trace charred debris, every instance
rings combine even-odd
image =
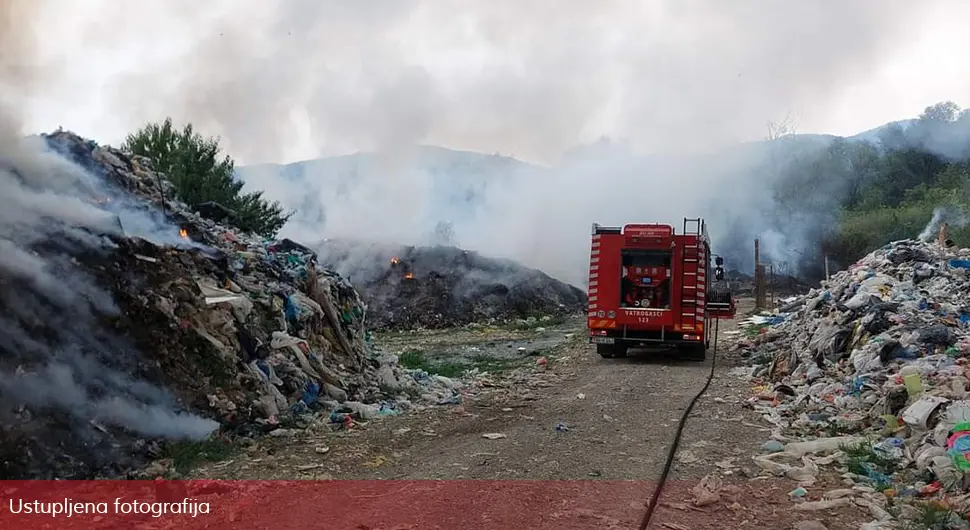
[[[447,246],[424,247],[372,244],[341,240],[327,240],[320,244],[320,259],[328,267],[346,275],[358,289],[368,308],[368,327],[376,330],[435,329],[461,326],[481,322],[506,322],[536,317],[560,317],[582,313],[586,306],[586,292],[555,279],[538,270],[529,268],[511,260],[485,257],[475,252]]]

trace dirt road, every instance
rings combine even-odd
[[[486,479],[578,480],[582,479],[655,481],[660,475],[681,414],[693,396],[701,389],[711,369],[712,351],[704,363],[680,361],[657,354],[632,352],[627,359],[602,359],[585,343],[584,320],[571,320],[549,328],[516,332],[411,334],[384,338],[385,347],[399,351],[458,352],[471,349],[481,356],[512,357],[511,351],[527,356],[529,367],[489,379],[484,388],[457,406],[439,407],[380,420],[355,429],[330,433],[328,428],[312,429],[293,438],[260,440],[229,461],[198,468],[194,475],[212,478],[279,479]],[[797,486],[787,481],[758,478],[750,457],[758,452],[770,432],[758,418],[740,406],[751,393],[746,383],[732,373],[733,360],[721,354],[718,358],[712,386],[695,408],[685,430],[658,520],[672,521],[691,520],[687,528],[788,528],[794,520],[809,518],[823,520],[829,529],[857,528],[862,516],[854,512],[793,514],[788,493]],[[701,508],[688,505],[693,497],[689,490],[701,478],[715,472],[727,485],[721,503]],[[650,493],[645,489],[625,506],[641,506]],[[534,365],[539,352],[549,357],[548,369],[541,370]],[[720,325],[722,338],[737,325],[728,320]],[[529,344],[536,344],[540,351],[529,351]],[[725,516],[736,526],[725,527]]]

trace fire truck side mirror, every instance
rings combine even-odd
[[[716,256],[715,259],[715,264],[720,267],[721,266],[723,265],[724,261],[722,257],[718,256]]]
[[[724,270],[721,266],[717,266],[714,271],[715,278],[718,282],[724,279]]]

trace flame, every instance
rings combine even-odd
[[[179,231],[179,233],[180,237],[188,239],[188,233],[186,229],[182,228]]]
[[[391,258],[390,262],[392,266],[399,264],[400,260],[397,256]]]
[[[409,272],[407,272],[404,277],[409,280],[413,279],[414,277],[413,273]]]

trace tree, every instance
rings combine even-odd
[[[773,141],[787,137],[793,137],[796,133],[796,126],[794,118],[793,118],[790,113],[780,122],[769,121],[767,124],[768,134],[767,141]]]
[[[433,237],[434,244],[440,246],[455,246],[455,237],[453,225],[450,221],[439,221],[435,227]]]
[[[205,138],[196,132],[190,123],[180,130],[174,128],[171,118],[167,118],[161,123],[150,123],[133,134],[128,135],[122,148],[125,152],[145,156],[151,160],[155,169],[165,174],[172,183],[178,198],[194,209],[205,203],[215,202],[231,210],[233,214],[224,221],[240,230],[268,237],[274,237],[293,214],[285,213],[280,203],[262,200],[262,191],[242,193],[243,183],[234,177],[234,161],[227,155],[221,158],[218,138]]]
[[[961,110],[958,104],[951,101],[945,101],[926,107],[919,118],[922,121],[928,121],[944,123],[948,123],[956,121],[960,115]]]

